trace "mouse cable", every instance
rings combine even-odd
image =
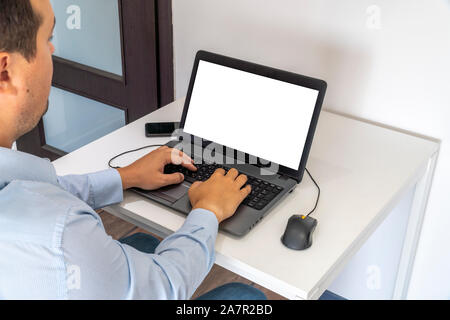
[[[121,167],[113,166],[111,165],[112,161],[113,161],[118,158],[122,156],[130,153],[139,151],[147,148],[156,147],[161,147],[165,145],[155,144],[157,145],[150,145],[146,146],[136,149],[124,152],[116,156],[115,156],[108,161],[108,166],[113,169],[118,169]]]
[[[319,200],[321,191],[319,186],[312,176],[308,169],[306,167],[305,169],[306,171],[313,182],[317,188],[318,189],[318,193],[315,205],[313,209],[306,215],[304,216],[307,217],[315,211],[317,207]]]

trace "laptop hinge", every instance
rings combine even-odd
[[[280,174],[279,172],[280,176],[280,179],[285,180],[292,179],[296,181],[298,185],[301,181],[301,179],[299,179],[296,177],[288,176],[284,174]]]

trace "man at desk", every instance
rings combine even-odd
[[[112,169],[87,175],[58,177],[50,161],[10,149],[13,142],[34,128],[47,110],[53,68],[52,63],[53,46],[50,39],[56,22],[49,0],[0,0],[0,268],[0,299],[189,299],[208,273],[214,262],[214,246],[220,221],[230,217],[250,191],[250,186],[243,188],[247,178],[233,169],[226,174],[221,168],[206,182],[194,184],[189,192],[193,209],[181,228],[159,244],[153,254],[139,251],[129,245],[114,240],[106,234],[100,218],[94,210],[115,203],[122,202],[124,189],[135,187],[153,189],[182,182],[184,178],[182,174],[165,175],[162,168],[172,162],[196,170],[190,158],[180,152],[163,147],[151,153],[127,167],[118,170]],[[252,287],[235,284],[222,287],[207,294],[206,298],[216,299],[264,298],[263,294]],[[147,240],[147,252],[153,251]],[[122,241],[132,244],[135,238]]]

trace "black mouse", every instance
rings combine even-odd
[[[311,217],[307,216],[298,215],[294,215],[289,218],[286,229],[281,239],[282,243],[287,247],[291,249],[298,250],[303,250],[309,248],[312,244],[312,235],[317,225],[317,220]]]

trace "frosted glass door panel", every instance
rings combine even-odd
[[[55,48],[55,56],[122,76],[123,72],[122,67],[122,57],[119,13],[118,0],[50,0],[55,13],[56,23],[53,40]]]
[[[46,144],[66,152],[71,152],[125,125],[125,113],[123,110],[89,99],[52,87],[50,98],[49,110],[43,118],[45,131]]]

